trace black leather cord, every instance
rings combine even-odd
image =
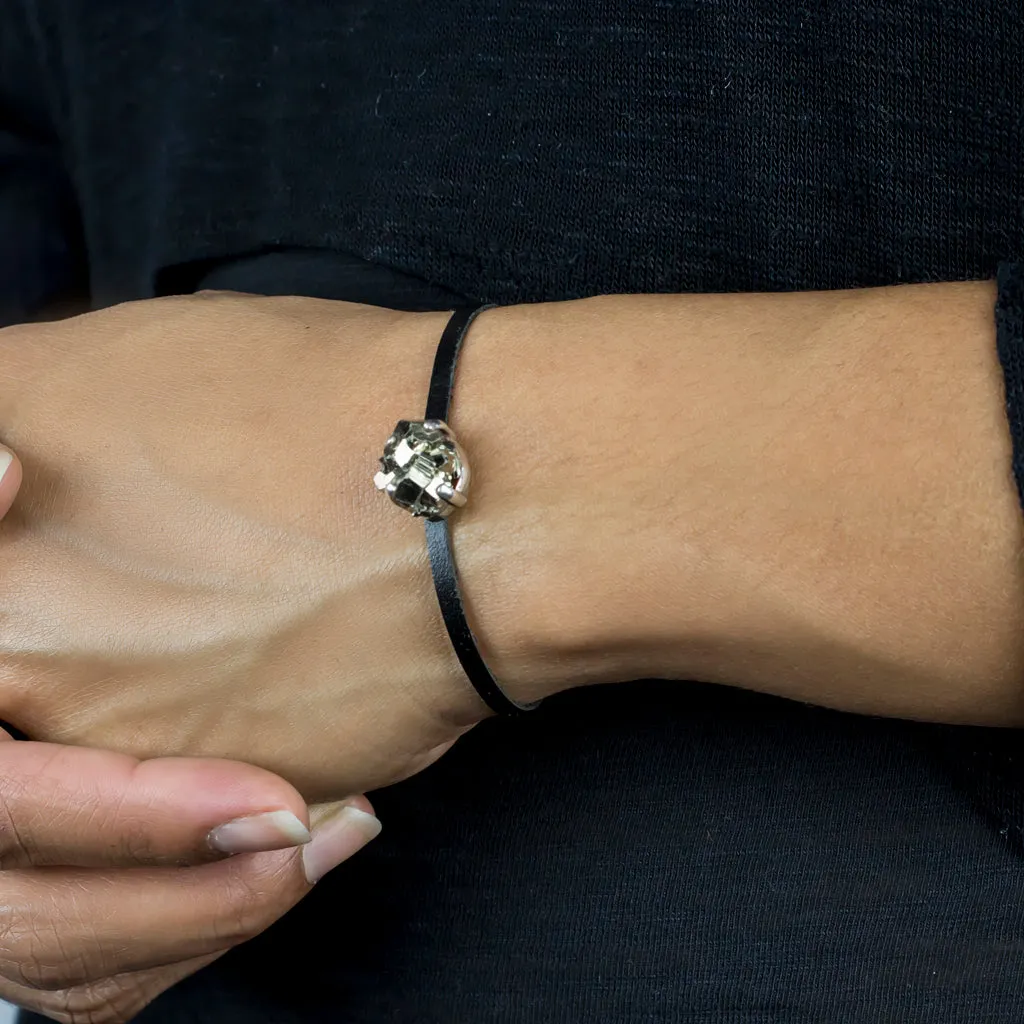
[[[453,388],[459,350],[471,324],[479,314],[496,307],[491,304],[477,307],[465,307],[454,310],[442,334],[436,353],[430,380],[425,418],[447,420]]]
[[[433,520],[427,519],[425,523],[428,550],[433,579],[443,619],[458,658],[471,683],[488,706],[498,714],[508,716],[521,714],[534,708],[540,703],[520,704],[506,695],[485,664],[466,618],[455,567],[447,519]],[[425,419],[447,419],[459,349],[471,323],[478,314],[491,306],[455,310],[441,337],[431,376]]]

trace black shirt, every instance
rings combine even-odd
[[[992,277],[1002,265],[1000,337],[1019,482],[1024,431],[1024,284],[1024,104],[1019,3],[972,0],[795,4],[748,0],[326,2],[322,0],[7,0],[0,29],[0,303],[10,321],[59,293],[87,288],[95,305],[206,286],[314,294],[413,308],[448,308],[455,300],[536,301],[610,292],[806,289]],[[1024,987],[1023,785],[1017,731],[946,727],[856,717],[720,687],[649,682],[563,694],[523,723],[486,722],[427,773],[375,796],[385,833],[272,931],[159,999],[142,1021],[462,1024],[639,1021],[661,1024],[1020,1021]]]

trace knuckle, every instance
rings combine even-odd
[[[26,951],[23,955],[6,959],[5,973],[23,987],[42,992],[58,992],[78,983],[89,976],[88,966],[83,956],[52,957],[52,952],[44,948],[37,951],[30,940],[26,945]]]
[[[7,811],[5,802],[0,795],[0,871],[7,871],[30,862],[32,854],[31,848],[27,845],[14,820]]]
[[[31,904],[15,899],[0,908],[0,973],[22,987],[41,992],[57,992],[93,979],[104,972],[89,954],[90,943],[74,943],[81,948],[67,948],[64,939],[65,931],[74,936],[79,930],[70,926],[53,901],[42,905],[37,901]]]
[[[63,753],[56,748],[46,759],[34,762],[30,770],[6,773],[0,781],[0,871],[29,866],[46,866],[52,861],[52,851],[37,836],[47,834],[46,822],[52,822],[62,804],[60,780],[59,763]],[[5,675],[2,680],[6,688],[9,680]]]
[[[3,779],[3,784],[0,788],[0,871],[5,871],[30,864],[39,852],[33,840],[31,828],[19,821],[15,809],[29,780],[17,780],[10,777]]]
[[[38,983],[40,979],[38,973],[40,944],[40,936],[31,914],[27,917],[16,899],[4,904],[0,911],[0,973],[16,983],[32,989],[46,988]]]
[[[62,1024],[128,1024],[153,998],[128,979],[117,979],[94,985],[88,985],[45,994],[31,1008]]]

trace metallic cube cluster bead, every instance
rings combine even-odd
[[[381,470],[374,475],[374,485],[387,493],[396,504],[417,516],[437,520],[445,518],[456,508],[465,504],[469,475],[469,467],[448,426],[441,420],[432,419],[423,421],[400,420],[384,447],[384,453],[380,460]]]

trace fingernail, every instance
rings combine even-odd
[[[208,844],[217,851],[229,854],[270,851],[289,848],[309,843],[311,838],[308,829],[292,812],[281,810],[235,819],[212,829],[207,838]]]
[[[382,827],[380,821],[374,816],[356,808],[346,805],[317,826],[313,831],[312,840],[302,851],[305,874],[310,884],[316,883],[331,870],[350,857],[378,835]]]
[[[12,453],[6,450],[0,450],[0,479],[1,481],[13,462],[13,457]]]

